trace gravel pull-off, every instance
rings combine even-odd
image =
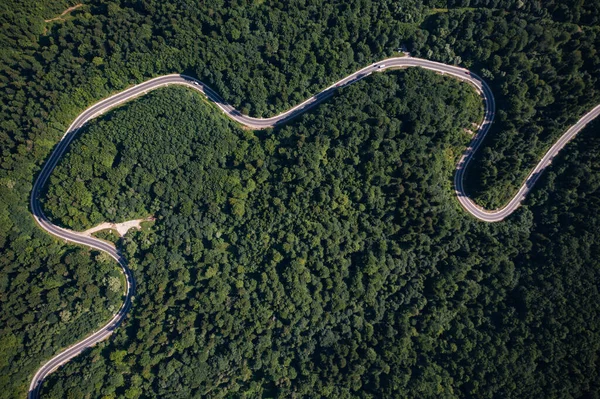
[[[116,230],[122,238],[131,228],[141,229],[141,223],[145,221],[151,221],[155,219],[151,217],[149,218],[132,220],[120,223],[113,223],[105,222],[98,225],[83,232],[82,233],[83,235],[90,236],[94,233],[102,230],[111,229]]]

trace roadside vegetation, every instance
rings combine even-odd
[[[600,308],[597,219],[600,194],[591,177],[598,155],[580,155],[580,148],[600,146],[597,127],[586,131],[570,150],[568,160],[559,159],[531,202],[504,223],[484,224],[472,219],[459,206],[450,187],[457,157],[470,138],[463,130],[480,117],[481,101],[468,85],[426,71],[412,69],[377,75],[343,90],[326,103],[282,128],[261,132],[243,131],[184,87],[159,90],[89,125],[55,172],[46,206],[57,222],[73,223],[68,207],[51,208],[58,196],[69,198],[62,203],[78,203],[70,182],[83,181],[85,187],[115,187],[112,195],[92,195],[92,205],[82,213],[129,218],[152,207],[157,220],[151,231],[131,233],[124,242],[126,252],[139,287],[128,328],[119,329],[115,338],[75,360],[47,380],[42,397],[224,397],[242,395],[262,397],[517,397],[581,396],[598,390],[598,371],[594,356],[600,348],[597,332]],[[104,168],[87,155],[95,147],[101,158],[114,160],[111,168]],[[572,184],[575,175],[593,184]],[[568,226],[576,220],[576,232]],[[139,204],[127,210],[126,203]]]
[[[0,394],[3,398],[26,397],[33,372],[41,366],[41,362],[86,336],[103,325],[121,307],[124,287],[121,281],[121,274],[110,257],[97,252],[63,245],[38,229],[23,230],[19,239],[12,243],[12,248],[3,250],[0,259],[0,286],[2,290],[0,320],[0,384],[5,390]]]
[[[104,229],[106,230],[101,230],[92,234],[95,237],[112,243],[116,245],[120,242],[121,238],[117,231],[113,229]]]
[[[580,7],[573,5],[544,9],[532,12],[507,13],[503,10],[478,10],[474,12],[454,11],[438,14],[425,21],[426,30],[415,36],[409,47],[413,54],[450,63],[456,62],[474,70],[489,83],[497,101],[496,118],[484,144],[469,168],[466,189],[476,202],[492,209],[505,204],[514,194],[543,153],[576,121],[600,102],[600,3],[587,2]]]
[[[115,261],[102,266],[97,253],[56,241],[37,228],[28,207],[32,183],[40,167],[73,119],[90,104],[128,86],[160,74],[184,72],[202,79],[243,112],[256,116],[273,114],[293,105],[359,67],[393,54],[404,43],[412,55],[468,66],[489,81],[499,102],[496,125],[471,169],[467,187],[482,205],[497,206],[512,194],[534,162],[559,134],[598,101],[600,4],[596,1],[529,1],[525,0],[469,1],[393,1],[219,2],[210,0],[195,4],[159,2],[91,1],[76,9],[60,20],[46,23],[79,1],[6,1],[0,2],[0,146],[2,150],[0,164],[0,303],[2,318],[0,332],[0,378],[0,393],[8,398],[23,398],[30,378],[41,363],[62,347],[93,328],[119,299],[108,292],[106,279],[119,271]],[[49,204],[58,212],[68,206],[79,215],[64,223],[86,223],[98,215],[86,214],[79,204]],[[582,177],[580,184],[593,186],[594,172]],[[76,312],[75,292],[87,306]],[[65,319],[59,316],[64,309],[78,316]],[[582,261],[584,272],[591,272],[594,265]],[[134,213],[141,210],[127,203],[125,210]],[[427,94],[419,87],[412,87],[416,94]],[[432,15],[431,10],[449,9]],[[152,210],[153,204],[142,205]]]

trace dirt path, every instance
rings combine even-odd
[[[90,236],[94,233],[102,230],[111,229],[116,230],[122,238],[130,229],[134,228],[140,230],[141,228],[141,223],[145,221],[151,221],[156,219],[150,217],[149,218],[132,220],[120,223],[113,223],[105,222],[98,225],[81,233],[87,236]]]
[[[47,23],[62,19],[62,17],[76,9],[81,7],[84,5],[81,3],[78,4],[68,8],[64,11],[57,17],[56,17],[49,19],[43,21]]]

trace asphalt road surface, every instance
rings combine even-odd
[[[515,211],[532,188],[542,172],[549,166],[555,156],[566,144],[573,137],[600,113],[600,104],[584,116],[559,139],[544,156],[530,174],[514,197],[503,208],[495,210],[485,210],[468,198],[464,189],[464,173],[474,154],[481,144],[493,121],[495,113],[495,100],[489,87],[479,76],[462,68],[417,58],[404,57],[386,59],[366,67],[340,80],[324,90],[300,104],[276,116],[269,118],[254,118],[244,115],[222,100],[218,94],[201,82],[191,77],[183,75],[167,75],[155,78],[125,90],[93,105],[77,117],[65,134],[42,169],[33,187],[30,205],[34,217],[39,225],[49,233],[67,241],[87,246],[107,253],[115,259],[122,268],[126,279],[126,287],[123,306],[106,325],[83,340],[65,349],[47,362],[37,372],[30,383],[29,399],[37,398],[42,382],[46,376],[71,359],[111,335],[114,329],[122,322],[131,306],[135,290],[135,282],[125,260],[112,244],[56,226],[47,219],[40,206],[39,197],[42,188],[46,183],[52,171],[80,129],[86,122],[127,101],[160,87],[173,84],[185,85],[201,92],[217,105],[227,116],[245,126],[255,129],[271,128],[284,123],[308,110],[333,95],[336,89],[354,83],[375,72],[380,72],[390,68],[419,67],[450,75],[473,85],[482,97],[485,107],[483,120],[469,146],[463,154],[458,164],[454,179],[455,190],[459,201],[465,210],[475,217],[486,222],[494,222],[501,221]]]

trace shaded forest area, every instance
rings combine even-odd
[[[470,138],[463,130],[480,117],[480,100],[468,86],[418,69],[377,75],[341,91],[333,99],[281,129],[263,132],[242,131],[211,108],[196,94],[182,88],[169,88],[149,95],[89,126],[54,173],[45,206],[56,220],[68,225],[94,222],[83,215],[123,218],[139,217],[150,211],[158,218],[153,230],[130,235],[123,246],[138,281],[138,296],[127,328],[119,329],[114,338],[49,377],[42,397],[224,397],[246,395],[253,397],[479,397],[581,397],[598,391],[598,320],[600,315],[598,221],[588,216],[599,212],[598,153],[586,150],[599,148],[598,123],[586,131],[543,179],[533,199],[506,222],[486,225],[470,218],[458,205],[450,186],[458,155]],[[107,196],[93,191],[91,204],[78,215],[68,204],[81,202],[72,186],[76,180],[91,189],[113,188]]]
[[[598,100],[598,27],[600,4],[596,1],[411,1],[303,1],[281,2],[212,1],[171,4],[153,1],[97,1],[86,3],[62,19],[45,24],[76,1],[6,1],[0,3],[0,149],[0,247],[2,267],[0,290],[1,317],[0,350],[0,392],[7,397],[24,397],[30,378],[42,360],[95,327],[119,301],[113,273],[96,252],[65,245],[37,229],[27,206],[33,178],[68,125],[86,106],[114,92],[159,74],[185,71],[206,81],[230,102],[252,115],[270,115],[298,102],[338,78],[370,62],[393,54],[400,44],[407,44],[413,55],[469,66],[489,80],[502,108],[498,111],[496,127],[473,168],[468,187],[482,204],[496,205],[503,201],[553,139]],[[84,307],[79,307],[72,297],[79,297]],[[65,310],[72,316],[60,317]]]

